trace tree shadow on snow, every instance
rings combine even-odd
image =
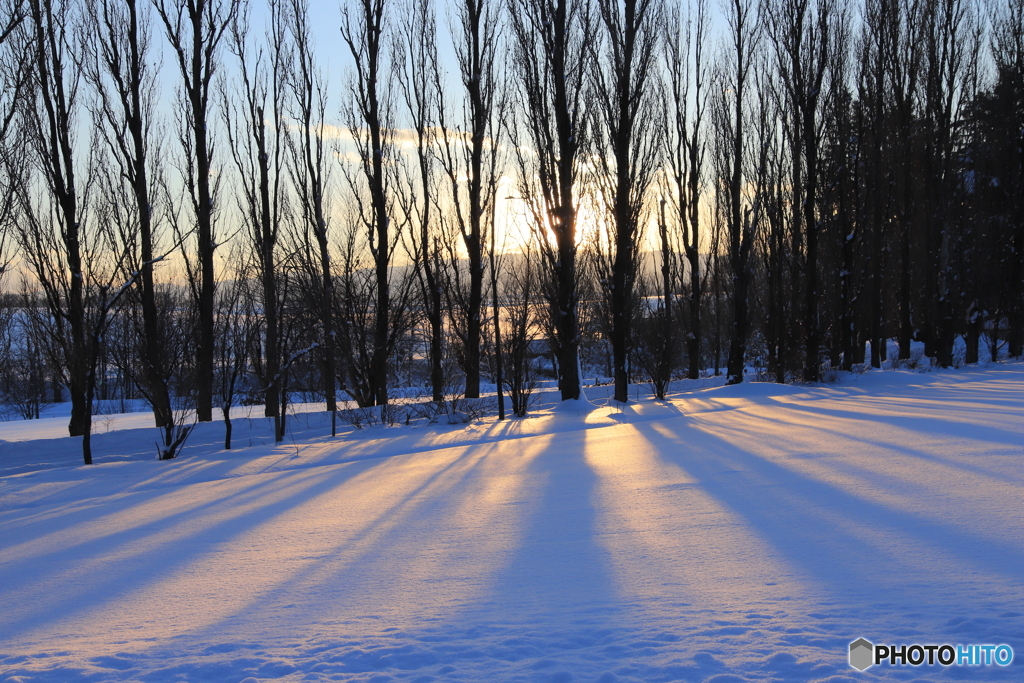
[[[58,537],[38,539],[39,550],[31,540],[0,547],[14,556],[5,563],[5,593],[22,595],[18,602],[33,604],[32,610],[16,618],[5,614],[4,635],[12,639],[30,630],[53,628],[57,624],[154,586],[186,566],[209,555],[211,550],[274,519],[376,466],[378,462],[368,461],[340,466],[281,472],[230,482],[226,491],[220,491],[220,482],[206,482],[195,485],[211,487],[197,498],[191,496],[190,488],[141,492],[79,510],[69,509],[65,514],[73,519]],[[81,538],[73,541],[75,529],[79,529]],[[135,517],[141,520],[137,523],[124,524]],[[108,522],[114,529],[106,532]]]
[[[874,602],[899,602],[911,610],[937,595],[955,595],[959,583],[955,568],[928,564],[952,556],[961,565],[1019,582],[1024,574],[1024,554],[1017,548],[1002,545],[956,523],[940,521],[870,499],[749,452],[686,422],[673,421],[671,430],[661,425],[637,425],[637,431],[655,447],[663,460],[674,464],[695,478],[698,486],[739,516],[762,539],[836,595],[867,597]],[[747,437],[756,437],[756,429],[749,427]],[[933,572],[946,572],[937,578]],[[936,579],[947,585],[934,585]]]

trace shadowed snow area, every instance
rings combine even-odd
[[[930,373],[872,371],[831,385],[804,387],[752,384],[687,391],[662,404],[645,400],[622,408],[576,404],[541,408],[530,418],[499,423],[490,418],[465,427],[375,427],[330,439],[321,414],[299,415],[288,442],[274,446],[266,419],[237,417],[234,451],[222,451],[222,424],[200,425],[180,459],[157,463],[150,415],[97,417],[96,466],[79,466],[79,440],[65,437],[63,418],[0,425],[0,681],[369,681],[549,681],[648,682],[1024,680],[1024,363],[978,369]],[[862,636],[875,643],[1009,644],[1017,655],[1011,666],[875,666],[862,673],[847,666],[847,644]]]

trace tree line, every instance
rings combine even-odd
[[[721,372],[737,384],[751,366],[773,381],[819,381],[825,368],[882,367],[890,338],[899,347],[892,363],[910,359],[915,340],[938,366],[977,362],[982,344],[1021,356],[1024,330],[1024,0],[923,0],[697,0],[685,6],[669,0],[454,0],[443,6],[410,0],[349,0],[341,6],[338,39],[347,61],[343,84],[329,81],[318,58],[307,0],[268,0],[258,16],[241,0],[5,0],[0,25],[3,298],[0,302],[1,390],[22,415],[36,418],[45,402],[71,400],[70,435],[81,436],[87,464],[94,402],[102,396],[145,398],[162,433],[161,456],[172,458],[188,434],[185,408],[207,422],[219,407],[230,431],[230,409],[240,396],[262,403],[281,440],[290,397],[298,389],[325,401],[335,431],[340,398],[385,415],[399,387],[424,386],[433,402],[479,398],[484,383],[510,395],[513,413],[525,415],[533,382],[544,372],[556,379],[562,400],[581,399],[584,373],[609,376],[616,401],[628,402],[630,381],[648,381],[661,399],[672,379]],[[531,236],[510,244],[517,227]]]

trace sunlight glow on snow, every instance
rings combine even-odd
[[[741,593],[751,599],[778,591],[764,586],[791,572],[766,544],[748,531],[741,518],[710,495],[693,475],[664,455],[684,456],[689,448],[672,430],[653,424],[640,429],[633,425],[605,430],[591,430],[587,448],[587,461],[599,476],[599,509],[605,510],[600,524],[621,592],[633,599],[649,599],[670,594],[699,603],[715,602]]]

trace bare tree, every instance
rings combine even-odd
[[[731,0],[726,8],[728,42],[720,75],[722,93],[717,96],[714,115],[717,131],[719,188],[723,196],[728,238],[727,250],[732,273],[732,330],[728,359],[727,384],[743,382],[745,351],[749,326],[747,300],[750,276],[749,259],[754,242],[756,224],[751,214],[753,209],[744,195],[747,136],[746,125],[747,91],[760,43],[760,33],[754,4],[749,0]]]
[[[81,108],[78,95],[81,73],[71,56],[76,53],[71,23],[79,16],[67,2],[54,3],[30,0],[25,34],[19,48],[32,54],[31,90],[21,123],[39,176],[28,171],[19,160],[8,157],[7,170],[19,202],[18,241],[29,268],[39,283],[51,321],[48,327],[53,365],[61,369],[71,397],[72,409],[68,432],[73,436],[85,435],[90,418],[87,393],[88,371],[88,334],[85,307],[83,250],[87,229],[89,173],[84,166],[82,151],[76,139]],[[37,179],[43,188],[38,202],[34,196]],[[75,182],[81,173],[86,181],[80,186]]]
[[[490,282],[494,347],[494,367],[498,415],[497,419],[501,421],[505,419],[504,388],[505,377],[504,362],[505,352],[503,344],[501,320],[501,313],[498,270],[502,263],[497,252],[497,232],[495,219],[497,210],[497,197],[494,197],[491,206],[490,219],[491,223],[489,252]],[[507,99],[503,106],[502,120],[507,121],[505,116]]]
[[[461,269],[454,269],[453,293],[459,318],[456,328],[462,343],[462,362],[466,376],[465,398],[478,398],[480,390],[481,332],[484,323],[483,306],[486,247],[488,242],[488,218],[492,213],[500,170],[496,163],[500,143],[499,134],[502,126],[498,116],[501,87],[499,55],[501,25],[499,0],[460,0],[455,6],[452,32],[462,98],[461,115],[450,121],[446,103],[438,111],[441,118],[441,160],[451,191],[451,220],[456,226],[466,253],[468,283],[463,281]]]
[[[275,437],[277,441],[283,440],[286,432],[287,410],[290,403],[290,386],[296,374],[293,365],[319,349],[321,336],[318,326],[320,319],[319,297],[317,291],[319,276],[315,268],[310,268],[310,263],[316,261],[308,253],[301,257],[281,259],[276,274],[276,291],[278,295],[278,349],[280,361],[276,374],[270,376],[266,367],[253,367],[265,383],[273,383],[277,388],[278,405],[274,415]],[[249,362],[255,366],[261,362],[258,353],[249,351]],[[296,251],[307,250],[312,246],[306,241],[296,245]],[[256,349],[256,336],[250,338],[251,349]],[[322,369],[322,363],[313,362],[318,372]]]
[[[832,365],[846,371],[852,370],[857,325],[854,310],[857,289],[855,259],[860,243],[860,234],[855,214],[854,188],[858,164],[854,132],[850,66],[851,52],[850,48],[849,13],[844,5],[839,5],[832,33],[833,45],[828,54],[825,79],[833,92],[823,105],[823,126],[820,212],[825,248],[821,266],[824,290],[831,294],[830,324],[823,325],[823,329],[830,328]],[[830,270],[838,276],[830,277]]]
[[[252,340],[259,331],[255,324],[256,312],[243,269],[239,268],[234,274],[235,278],[220,288],[219,304],[216,319],[216,338],[217,348],[215,370],[215,391],[222,414],[225,427],[224,450],[230,450],[232,446],[232,433],[231,410],[234,405],[239,382],[249,366],[248,354],[253,345]],[[277,442],[282,439],[275,437]]]
[[[15,122],[22,100],[32,83],[34,51],[26,48],[29,38],[25,20],[28,9],[25,0],[14,0],[3,3],[0,13],[0,78],[5,86],[0,91],[0,198],[0,281],[5,276],[11,259],[11,228],[18,209],[16,184],[20,174],[7,172],[16,165],[7,166],[13,159],[15,148],[9,135]],[[6,361],[3,365],[3,392],[5,397],[26,399],[14,401],[23,408],[26,419],[39,416],[40,400],[32,397],[38,394],[33,388],[34,366],[40,362],[40,349],[33,350],[33,340],[24,336],[27,327],[14,312],[18,309],[5,291],[0,326]],[[26,380],[25,367],[29,367]],[[29,365],[22,360],[31,360]]]
[[[872,349],[870,360],[872,367],[880,367],[884,357],[883,333],[885,318],[883,291],[884,270],[889,222],[892,213],[893,191],[886,169],[886,153],[893,143],[886,120],[891,114],[887,94],[887,82],[892,46],[890,35],[898,18],[899,4],[893,0],[867,0],[863,9],[862,32],[858,49],[858,106],[859,114],[858,135],[860,164],[863,168],[859,187],[861,191],[858,226],[862,241],[868,242],[865,272],[860,280],[866,280],[868,293],[866,334]],[[909,357],[909,335],[904,349],[901,341],[901,357]]]
[[[925,4],[924,27],[924,88],[923,99],[924,149],[925,249],[927,260],[923,270],[927,276],[924,283],[925,299],[922,322],[925,329],[926,355],[935,357],[940,366],[947,367],[953,364],[954,333],[958,332],[955,311],[960,290],[958,279],[959,269],[954,266],[957,256],[955,227],[958,208],[953,202],[962,146],[960,133],[963,107],[974,95],[968,91],[971,69],[971,45],[981,37],[974,37],[974,18],[970,2],[963,0],[928,0]]]
[[[224,91],[224,101],[229,147],[238,172],[239,188],[239,206],[255,259],[255,273],[260,283],[260,299],[262,312],[263,352],[259,367],[265,402],[265,416],[275,418],[275,441],[283,439],[283,427],[280,418],[280,389],[275,380],[279,375],[281,363],[280,295],[279,274],[282,266],[279,245],[287,208],[284,198],[286,125],[283,108],[287,81],[287,66],[293,59],[287,47],[282,3],[274,0],[270,4],[270,13],[265,45],[254,48],[249,44],[247,16],[240,12],[232,23],[229,47],[238,60],[238,77],[235,91]]]
[[[436,168],[438,142],[446,133],[438,131],[441,82],[437,60],[436,21],[433,4],[429,2],[412,2],[405,7],[400,18],[394,66],[415,144],[415,151],[408,164],[403,164],[402,190],[398,195],[401,211],[410,228],[407,232],[413,257],[423,310],[429,329],[428,355],[432,400],[439,404],[445,400],[444,352],[445,342],[444,318],[445,314],[444,293],[447,270],[444,263],[451,245],[439,215],[439,190]]]
[[[687,332],[688,379],[698,379],[700,370],[703,329],[701,315],[707,274],[702,262],[702,243],[701,204],[705,181],[704,173],[707,139],[705,119],[708,103],[707,89],[709,76],[706,49],[709,22],[707,0],[698,0],[695,14],[684,23],[678,10],[669,9],[664,54],[664,76],[667,95],[664,110],[664,136],[666,171],[663,192],[670,202],[673,222],[681,228],[683,250],[687,261],[689,280],[689,328]],[[666,331],[673,329],[671,296],[675,285],[667,269],[663,274],[662,295],[665,299]],[[670,268],[672,251],[667,249],[669,223],[663,218],[659,223],[659,229],[664,230],[662,270]]]
[[[989,92],[981,98],[978,109],[984,136],[991,140],[989,192],[995,195],[991,206],[986,209],[995,214],[1001,227],[999,244],[1010,244],[1010,249],[995,247],[1002,255],[1005,277],[998,286],[1002,297],[1008,300],[1004,308],[1008,314],[1008,352],[1011,357],[1024,356],[1024,126],[1020,123],[1024,108],[1024,0],[1004,0],[994,7],[991,49],[996,68],[996,81]],[[993,185],[991,178],[999,178]]]
[[[912,260],[912,233],[917,211],[914,183],[915,167],[915,142],[918,138],[915,119],[920,95],[920,83],[923,59],[919,34],[921,29],[922,0],[896,3],[895,13],[886,24],[887,90],[891,94],[894,111],[892,161],[894,168],[893,182],[897,188],[893,206],[899,235],[900,272],[899,295],[899,359],[909,359],[914,328],[912,300],[912,285],[915,269]],[[880,344],[879,352],[884,361],[885,348]],[[874,363],[875,342],[872,338],[872,363]]]
[[[631,348],[635,285],[638,273],[638,245],[646,215],[647,194],[658,164],[658,116],[654,74],[658,52],[659,35],[664,31],[662,8],[658,0],[597,0],[599,36],[594,45],[594,65],[592,79],[596,119],[594,152],[599,168],[599,191],[606,204],[610,220],[609,253],[604,260],[601,279],[607,289],[610,316],[609,333],[613,357],[614,401],[628,402],[628,382],[627,363]]]
[[[21,293],[5,292],[0,302],[0,358],[4,359],[0,367],[0,396],[2,400],[4,418],[13,413],[25,419],[40,419],[44,407],[52,401],[47,395],[45,384],[47,369],[45,349],[47,345],[45,336],[39,328],[31,323],[36,316],[30,313],[41,305],[38,292],[28,289],[28,283],[23,279]]]
[[[214,120],[211,110],[211,95],[214,75],[219,63],[219,49],[240,5],[240,0],[155,0],[155,6],[163,25],[181,75],[184,106],[180,115],[180,135],[185,157],[182,170],[194,220],[198,266],[197,281],[194,287],[198,302],[199,326],[195,380],[197,384],[197,417],[200,422],[212,421],[215,286],[214,255],[217,246],[215,230],[214,145],[212,133]]]
[[[801,194],[792,203],[792,210],[802,212],[804,297],[803,322],[805,333],[805,357],[803,375],[804,381],[818,381],[820,374],[820,350],[821,340],[818,303],[821,295],[819,283],[818,242],[820,228],[819,205],[819,188],[821,157],[821,139],[830,88],[825,80],[833,47],[836,12],[833,0],[776,0],[767,5],[767,18],[776,60],[777,71],[785,93],[784,103],[791,130],[791,157],[796,168],[803,168]]]
[[[359,205],[359,219],[368,236],[367,244],[372,256],[374,275],[373,342],[368,371],[371,405],[385,406],[388,401],[388,372],[390,352],[397,337],[398,321],[392,319],[391,265],[393,253],[399,241],[392,222],[391,180],[384,163],[394,155],[393,139],[394,131],[390,94],[384,86],[385,70],[385,32],[388,16],[386,0],[352,0],[343,10],[342,37],[353,60],[353,79],[350,87],[352,99],[348,113],[348,127],[359,155],[358,176],[362,176],[362,183],[354,176],[349,175],[349,184]],[[365,202],[364,195],[369,194],[369,204]]]
[[[187,360],[194,358],[197,339],[197,302],[189,287],[171,284],[158,287],[156,301],[161,324],[161,344],[170,367],[178,369],[172,374],[172,422],[159,429],[160,441],[156,444],[158,459],[167,460],[178,456],[196,424],[194,387],[195,383],[192,375],[196,370],[195,365]]]
[[[78,361],[86,366],[86,402],[87,410],[82,445],[84,464],[93,464],[91,440],[93,403],[97,386],[97,369],[114,310],[125,294],[135,286],[141,275],[141,270],[132,271],[121,285],[115,286],[133,252],[127,240],[119,239],[115,227],[120,222],[122,235],[125,226],[116,215],[120,208],[114,202],[107,200],[100,209],[97,222],[101,223],[95,251],[90,254],[91,280],[88,287],[87,310],[88,343],[86,348],[87,356]],[[95,266],[104,261],[108,264],[106,269]]]
[[[783,141],[777,137],[768,141],[765,187],[762,198],[764,221],[760,241],[764,282],[764,299],[765,317],[763,327],[766,345],[768,373],[779,383],[785,383],[792,349],[795,345],[789,330],[792,322],[792,290],[787,287],[787,274],[791,272],[791,263],[793,256],[789,247],[791,242],[792,214],[788,206],[790,185]],[[773,106],[777,111],[779,94],[773,87],[770,91]]]
[[[549,275],[545,286],[551,317],[561,400],[581,399],[582,391],[579,363],[579,307],[577,265],[577,217],[581,178],[580,169],[589,134],[585,96],[587,61],[593,53],[588,45],[596,25],[590,0],[511,0],[509,9],[513,40],[512,57],[518,88],[520,122],[514,129],[513,143],[519,166],[520,195],[528,203]]]
[[[29,9],[26,0],[7,0],[0,9],[0,77],[4,85],[0,92],[0,164],[15,152],[14,141],[10,135],[22,102],[31,87],[35,53],[27,47],[31,30],[25,21]],[[10,248],[11,222],[17,207],[16,177],[4,171],[0,177],[0,248],[0,277],[8,266],[11,257]]]
[[[322,388],[332,420],[332,436],[336,435],[337,391],[337,333],[334,313],[335,299],[334,274],[328,235],[329,223],[330,153],[325,134],[327,100],[325,83],[316,63],[309,21],[308,2],[304,0],[290,0],[289,24],[294,52],[291,82],[293,115],[297,124],[296,134],[291,137],[294,183],[305,230],[313,234],[317,244],[318,304],[321,329],[320,356],[322,363]]]
[[[670,227],[666,210],[667,201],[663,196],[659,202],[657,223],[660,263],[658,277],[647,278],[641,272],[637,288],[640,301],[648,303],[639,306],[633,356],[650,379],[656,400],[664,400],[676,366],[681,349],[680,339],[675,328],[674,314],[676,305],[676,288],[679,277],[675,248],[678,243],[678,237]],[[651,305],[650,292],[659,292]]]
[[[374,287],[376,280],[372,257],[366,244],[368,236],[357,208],[351,207],[342,222],[338,258],[339,345],[342,355],[346,360],[344,366],[345,380],[343,388],[361,408],[374,406],[376,402],[373,368],[375,336],[374,311],[375,294]]]
[[[91,437],[92,411],[98,380],[97,371],[104,349],[106,332],[117,304],[138,281],[142,271],[135,270],[117,287],[123,273],[132,270],[129,264],[134,251],[129,235],[134,226],[129,227],[124,215],[125,203],[117,197],[119,179],[113,178],[113,172],[91,155],[93,162],[88,167],[90,182],[100,184],[98,190],[101,200],[89,214],[91,224],[71,230],[61,223],[60,214],[42,199],[35,201],[28,197],[27,178],[20,187],[22,210],[20,218],[19,241],[32,275],[39,284],[46,306],[25,309],[35,336],[46,340],[43,351],[68,385],[82,392],[81,431],[83,462],[93,464]],[[72,254],[77,256],[78,269],[70,272],[67,266]],[[75,234],[75,245],[68,245],[67,233]],[[46,185],[53,188],[53,177],[46,179]],[[55,264],[53,254],[61,255]],[[89,187],[83,195],[88,200]]]
[[[142,370],[139,382],[153,409],[156,426],[160,429],[173,421],[169,387],[170,371],[162,348],[154,278],[155,246],[158,242],[153,175],[159,173],[155,158],[160,156],[159,142],[154,140],[158,83],[151,52],[151,22],[147,4],[140,5],[138,1],[89,0],[86,4],[87,18],[86,29],[91,38],[83,41],[85,75],[96,94],[94,118],[118,177],[130,191],[127,201],[131,203],[131,218],[137,225],[126,238],[137,245],[136,263],[142,263],[138,291],[142,315]]]
[[[505,385],[509,390],[513,415],[524,418],[529,408],[531,395],[536,384],[536,371],[533,345],[540,325],[539,297],[540,285],[536,255],[531,244],[527,244],[522,254],[510,255],[505,258],[503,289],[499,298],[501,308],[506,317],[503,356],[505,366],[503,370]]]

